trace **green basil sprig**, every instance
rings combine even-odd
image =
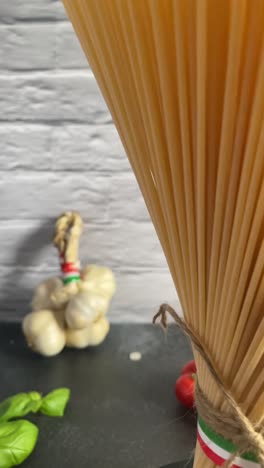
[[[46,415],[54,417],[60,417],[64,415],[65,409],[70,397],[70,390],[67,388],[59,388],[42,397],[39,392],[20,393],[8,398],[0,404],[0,468],[9,468],[21,464],[32,452],[36,444],[38,436],[38,429],[36,425],[26,420],[19,420],[11,421],[9,420],[21,418],[30,413],[40,412]]]

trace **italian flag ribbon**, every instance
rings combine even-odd
[[[236,446],[231,442],[215,432],[199,417],[198,422],[197,437],[200,445],[205,455],[217,465],[222,466],[226,460],[228,460],[236,451]],[[251,453],[246,453],[242,455],[237,457],[236,457],[233,463],[233,468],[261,468],[261,465],[259,464],[255,455]]]
[[[63,282],[65,285],[71,282],[78,281],[80,280],[79,263],[80,262],[77,263],[65,262],[63,255],[62,257],[61,255],[60,260],[61,268],[63,280]]]

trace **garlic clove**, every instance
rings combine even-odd
[[[110,327],[108,320],[103,317],[94,322],[85,328],[80,330],[68,329],[66,331],[66,345],[69,347],[84,348],[90,345],[92,346],[96,346],[102,343],[107,335],[109,331]]]
[[[40,310],[31,313],[25,316],[23,320],[22,327],[25,334],[29,331],[32,335],[37,336],[41,331],[41,330],[45,329],[48,324],[54,320],[54,315],[52,311],[50,310]]]
[[[98,315],[103,315],[106,313],[109,306],[110,299],[107,298],[103,296],[96,294],[89,293],[87,296],[87,303],[90,307],[98,312]],[[95,320],[97,318],[96,316]]]
[[[65,331],[63,325],[62,310],[56,314],[49,310],[40,310],[42,311],[33,312],[27,315],[24,319],[22,324],[22,328],[29,346],[35,351],[45,356],[53,356],[61,352],[64,347],[66,342]]]
[[[101,266],[93,265],[88,265],[82,270],[81,274],[82,280],[83,278],[84,287],[87,291],[91,291],[99,293],[111,299],[114,294],[116,290],[116,285],[115,278],[113,272],[109,268]]]
[[[91,332],[91,325],[87,327],[79,330],[69,329],[66,330],[66,346],[70,347],[79,348],[79,349],[84,348],[88,346],[90,342]]]
[[[110,325],[108,320],[104,317],[102,317],[91,325],[91,332],[90,343],[88,343],[92,346],[97,346],[103,342],[109,332],[110,328]]]
[[[71,299],[66,307],[65,312],[65,319],[67,324],[69,328],[77,329],[86,327],[97,319],[101,313],[106,311],[108,306],[109,301],[97,295],[93,294],[89,292],[80,292]]]
[[[80,309],[75,309],[71,304],[69,308],[67,306],[65,313],[65,318],[68,328],[77,330],[85,328],[92,322],[87,319],[86,313],[85,315],[82,311],[78,310]],[[93,311],[89,311],[87,306],[87,308],[86,312],[92,317]]]
[[[61,279],[58,277],[52,277],[40,283],[35,289],[31,305],[33,311],[45,310],[46,309],[51,309],[53,304],[50,298],[53,293],[57,289],[61,288],[63,284]]]
[[[43,333],[39,335],[37,339],[33,342],[32,347],[33,350],[45,356],[49,357],[54,356],[58,354],[62,351],[66,344],[66,340],[64,331],[56,329],[53,325],[49,324],[49,325]]]
[[[79,281],[77,282],[73,282],[66,285],[63,284],[63,282],[61,287],[57,288],[52,292],[51,297],[52,308],[60,308],[65,307],[65,306],[69,300],[79,292]]]

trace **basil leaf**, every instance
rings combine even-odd
[[[64,414],[65,409],[70,397],[70,390],[67,388],[60,388],[51,392],[44,397],[43,396],[42,402],[40,408],[40,412],[46,415],[51,416],[63,416]]]
[[[22,417],[31,412],[37,412],[41,405],[42,398],[40,393],[36,392],[30,392],[28,393],[20,393],[16,395],[12,396],[0,403],[0,423],[11,419],[18,418]]]
[[[38,428],[31,422],[24,420],[17,421],[7,422],[0,424],[0,468],[9,468],[15,465],[21,464],[32,452],[36,444],[38,436]]]

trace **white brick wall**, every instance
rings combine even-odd
[[[81,246],[82,263],[95,262],[108,265],[114,269],[117,277],[118,289],[110,314],[113,321],[150,321],[160,302],[167,300],[177,305],[177,299],[160,246],[117,134],[108,111],[61,4],[59,0],[11,0],[0,4],[0,100],[1,104],[0,133],[0,319],[14,320],[22,316],[27,310],[34,286],[41,280],[58,272],[56,253],[50,243],[55,219],[63,210],[78,209],[85,219],[86,227]]]

